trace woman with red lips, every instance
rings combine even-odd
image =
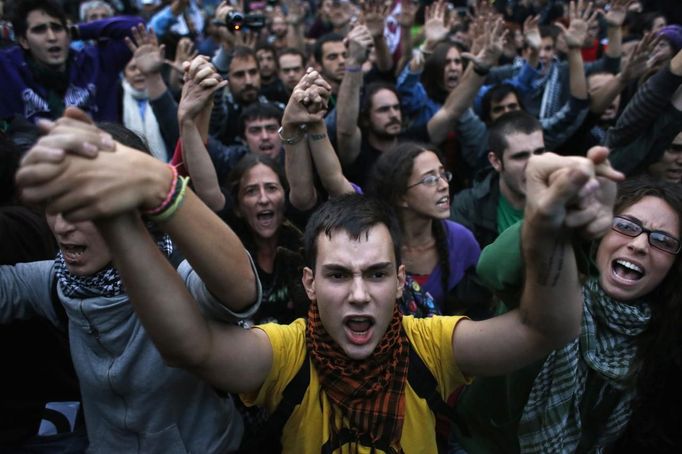
[[[452,174],[445,170],[438,154],[419,144],[406,142],[383,154],[375,164],[368,193],[391,203],[400,218],[403,237],[402,256],[407,272],[406,295],[401,303],[402,312],[422,317],[438,314],[466,313],[476,319],[487,315],[489,293],[471,281],[476,278],[474,268],[478,260],[480,249],[472,233],[461,225],[449,220],[450,213],[449,184]]]
[[[508,376],[482,380],[468,388],[457,405],[468,427],[461,426],[458,441],[467,452],[497,452],[502,445],[505,452],[583,452],[597,452],[611,448],[616,452],[672,452],[679,447],[679,403],[682,398],[678,380],[682,372],[682,310],[679,279],[682,274],[680,255],[680,238],[682,234],[682,185],[646,178],[624,181],[619,188],[611,228],[597,245],[595,258],[598,274],[586,277],[583,287],[584,310],[580,337],[536,364]],[[478,268],[480,278],[501,294],[520,278],[513,250],[518,246],[518,235],[513,227],[482,253]],[[505,293],[505,303],[510,304],[512,293]]]

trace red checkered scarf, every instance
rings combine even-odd
[[[312,302],[309,309],[306,337],[308,351],[321,383],[322,387],[329,398],[341,411],[343,416],[350,422],[350,429],[355,432],[355,443],[359,442],[361,438],[371,440],[373,445],[380,441],[379,445],[399,446],[405,411],[404,392],[409,362],[409,341],[402,327],[402,315],[395,304],[392,320],[385,334],[372,354],[366,359],[360,361],[350,359],[328,334],[321,322],[316,302]],[[330,419],[330,436],[333,440],[337,433],[333,410]]]

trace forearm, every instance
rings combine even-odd
[[[608,25],[607,29],[607,33],[608,45],[605,51],[606,55],[613,58],[618,58],[622,56],[622,29],[620,26],[616,26]]]
[[[141,18],[132,16],[116,16],[114,17],[100,20],[78,25],[78,39],[85,40],[96,40],[102,38],[108,38],[121,40],[125,37],[130,37],[132,34],[130,30],[143,22]]]
[[[218,211],[224,208],[225,204],[225,199],[220,188],[215,168],[211,160],[197,125],[191,119],[184,119],[181,123],[181,140],[183,152],[183,162],[191,178],[193,185],[199,198],[214,211]]]
[[[674,74],[666,67],[643,83],[639,88],[619,118],[615,127],[610,131],[609,140],[609,146],[622,146],[634,140],[640,133],[651,125],[671,101],[670,95],[675,91],[682,81],[682,77]]]
[[[414,46],[410,27],[405,27],[401,26],[400,33],[400,43],[401,57],[398,65],[395,71],[400,71],[404,66],[411,58]]]
[[[160,73],[154,73],[146,75],[145,83],[148,94],[150,100],[156,99],[162,96],[167,89],[167,87]]]
[[[289,24],[288,28],[287,39],[287,46],[293,48],[303,51],[305,50],[305,41],[304,32],[302,24]]]
[[[317,124],[310,124],[308,131],[308,142],[311,155],[318,175],[325,189],[331,198],[346,193],[353,192],[353,187],[343,174],[340,162],[330,142],[324,122],[320,122]]]
[[[375,64],[377,68],[380,72],[387,72],[391,70],[393,66],[393,59],[383,34],[374,38],[374,43],[376,55],[376,60]]]
[[[522,228],[522,245],[525,267],[525,281],[521,299],[520,314],[524,325],[542,338],[545,345],[540,347],[548,350],[558,348],[576,336],[578,332],[582,313],[582,300],[576,262],[568,232],[543,230],[534,227],[532,220],[526,219]]]
[[[234,312],[241,312],[256,302],[257,292],[257,280],[243,245],[235,233],[188,188],[184,202],[173,216],[167,221],[158,225],[170,236],[205,284],[209,291],[229,309]]]
[[[359,153],[360,131],[358,125],[360,97],[360,92],[363,82],[363,76],[361,71],[353,72],[346,71],[340,86],[337,99],[344,101],[338,102],[336,107],[337,111],[336,117],[337,133],[337,139],[339,147],[339,155],[343,164],[347,165],[355,161]]]
[[[477,92],[484,82],[485,77],[478,74],[470,68],[465,73],[461,81],[453,91],[448,96],[445,103],[427,124],[428,130],[432,143],[439,144],[445,140],[448,132],[452,129],[452,125],[472,104]]]
[[[570,48],[568,53],[569,73],[569,82],[570,94],[574,97],[580,99],[588,99],[587,84],[584,69],[583,61],[580,48]]]
[[[625,89],[626,83],[621,72],[615,77],[613,78],[593,92],[590,97],[590,112],[601,114],[610,106],[618,95]]]
[[[317,195],[313,181],[313,164],[307,141],[306,142],[305,138],[292,145],[284,144],[285,152],[285,171],[290,190],[289,191],[289,199],[291,204],[299,210],[304,211],[311,209],[317,203]],[[297,127],[287,126],[283,126],[283,135],[288,138],[302,133]]]
[[[145,228],[138,215],[133,212],[95,222],[108,246],[117,269],[120,273],[130,300],[147,331],[166,361],[170,363],[189,364],[200,363],[208,347],[209,340],[207,323],[177,272],[163,256]]]

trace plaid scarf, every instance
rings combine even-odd
[[[63,251],[59,251],[55,260],[55,274],[64,295],[71,298],[108,297],[112,297],[125,293],[117,268],[116,270],[110,262],[106,267],[94,274],[85,276],[74,275],[69,272],[64,260]],[[169,235],[162,235],[155,240],[159,248],[166,256],[170,256],[173,250],[173,245]]]
[[[549,63],[551,65],[546,75],[535,80],[532,84],[532,89],[534,93],[541,89],[543,90],[538,119],[545,119],[554,115],[560,108],[559,103],[559,99],[561,92],[561,87],[559,83],[559,64],[555,59]]]
[[[409,341],[402,327],[402,316],[395,304],[392,320],[385,334],[372,354],[366,359],[360,361],[349,359],[342,350],[327,333],[320,319],[316,302],[312,302],[309,309],[306,337],[308,351],[314,366],[318,373],[322,387],[333,404],[337,406],[350,424],[350,430],[354,432],[356,445],[363,439],[363,445],[368,439],[374,451],[377,445],[384,446],[399,445],[405,411],[404,394],[409,362]],[[330,417],[330,440],[333,447],[334,439],[338,434],[335,424],[334,411]]]
[[[597,278],[592,278],[583,286],[584,308],[580,337],[563,348],[550,354],[534,382],[519,425],[519,440],[521,452],[563,453],[575,451],[581,439],[581,406],[586,383],[594,373],[602,379],[598,394],[600,403],[608,393],[619,392],[621,397],[612,409],[591,450],[599,450],[617,438],[625,427],[631,415],[631,404],[635,390],[631,383],[633,363],[637,354],[636,339],[646,328],[651,317],[649,305],[641,301],[631,305],[613,300],[602,291]]]

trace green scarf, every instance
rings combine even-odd
[[[583,286],[584,308],[580,337],[565,347],[550,354],[535,380],[519,424],[518,436],[521,452],[563,453],[575,452],[581,440],[582,430],[581,410],[587,382],[598,387],[596,407],[619,392],[619,398],[601,427],[590,451],[606,446],[617,438],[625,427],[631,415],[631,404],[635,391],[632,381],[632,368],[637,352],[637,337],[645,331],[651,317],[649,305],[643,302],[628,304],[610,299],[599,285],[598,278],[592,278]]]

